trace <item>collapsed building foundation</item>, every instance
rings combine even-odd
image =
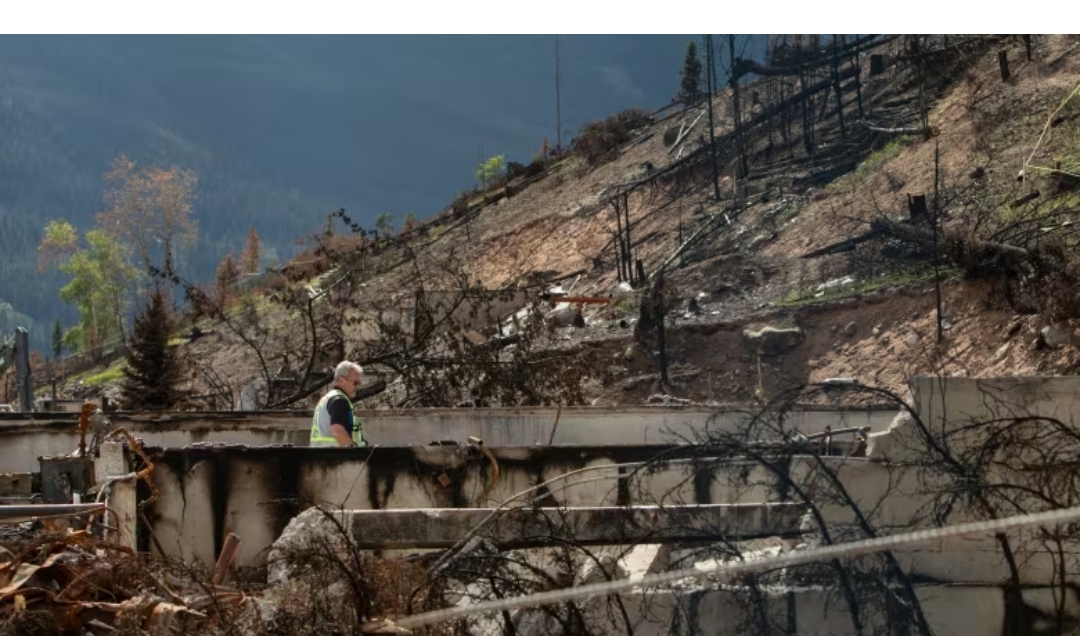
[[[939,437],[934,431],[970,431],[981,421],[1053,422],[1058,429],[1075,426],[1080,378],[914,379],[910,404],[885,412],[843,412],[828,423],[822,409],[778,414],[761,427],[762,416],[735,410],[703,417],[696,410],[658,409],[635,430],[651,433],[659,420],[672,438],[666,443],[549,444],[555,427],[524,434],[548,433],[549,440],[532,444],[490,445],[464,435],[453,444],[430,438],[416,445],[342,449],[228,445],[160,447],[107,440],[95,458],[42,456],[39,470],[0,478],[7,504],[77,504],[92,496],[107,503],[114,541],[140,551],[211,566],[238,536],[234,565],[277,568],[278,582],[289,579],[277,565],[297,540],[319,536],[320,520],[330,519],[351,549],[373,555],[438,553],[441,571],[452,570],[456,559],[513,555],[512,562],[532,564],[515,576],[543,575],[567,584],[644,575],[674,567],[764,556],[939,524],[942,502],[952,502],[949,524],[984,518],[979,510],[945,496],[962,489],[947,470],[929,470],[928,457],[958,458],[978,441],[970,437]],[[1034,634],[1047,625],[1080,623],[1074,564],[1080,563],[1076,540],[1052,529],[1031,528],[1011,534],[1008,546],[994,536],[943,540],[891,550],[886,561],[860,557],[835,566],[849,573],[835,580],[826,564],[816,571],[780,569],[756,579],[721,582],[704,578],[616,595],[621,609],[614,615],[604,599],[582,606],[592,633],[677,634],[746,634],[764,625],[787,634],[863,634],[909,619],[913,606],[934,634]],[[471,633],[504,633],[508,619],[518,634],[554,633],[549,614],[521,611],[502,617],[478,617],[468,625]],[[448,584],[459,604],[498,592],[489,583],[457,573]],[[991,476],[1005,484],[1015,467],[992,461]],[[841,588],[865,577],[855,605]],[[563,433],[569,441],[593,425],[586,418]],[[868,612],[875,594],[882,595],[883,615]],[[693,438],[670,433],[680,419]],[[553,551],[573,549],[575,559],[554,559]],[[738,431],[759,431],[760,437],[738,441]],[[947,451],[926,445],[947,438]],[[628,416],[625,410],[597,418]],[[504,435],[516,430],[507,419]]]

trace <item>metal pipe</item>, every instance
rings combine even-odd
[[[35,517],[56,515],[79,514],[105,510],[105,505],[101,503],[79,504],[34,504],[0,505],[0,519],[7,519],[27,517]]]
[[[866,426],[860,426],[856,427],[850,427],[806,435],[801,436],[808,440],[818,439],[838,435],[845,434],[860,433],[864,434],[870,431],[872,427]]]

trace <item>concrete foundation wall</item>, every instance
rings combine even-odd
[[[802,503],[804,494],[813,498],[834,542],[865,538],[856,511],[840,499],[826,471],[833,473],[862,516],[880,532],[897,532],[933,524],[926,517],[929,501],[915,473],[869,460],[838,457],[800,459],[770,468],[747,461],[723,462],[692,456],[698,450],[688,446],[507,447],[490,449],[498,462],[498,480],[489,459],[473,447],[426,446],[361,449],[217,448],[161,450],[152,478],[160,497],[146,509],[150,524],[167,555],[212,564],[228,532],[243,536],[237,563],[248,565],[263,563],[271,546],[292,518],[315,504],[329,510],[365,510],[493,507],[550,480],[546,485],[516,500],[546,506],[588,506]],[[1000,546],[992,537],[941,541],[893,550],[898,562],[913,575],[932,580],[996,585],[1008,579],[1009,571]],[[1044,585],[1054,581],[1057,547],[1043,543],[1035,532],[1009,534],[1013,549],[1024,555],[1020,576],[1024,584]],[[647,461],[662,454],[671,461],[644,469],[615,465]],[[801,530],[812,538],[819,530],[812,517],[804,519]],[[1080,563],[1080,546],[1066,545],[1063,549],[1068,559]]]
[[[757,412],[753,409],[656,408],[640,407],[605,409],[577,407],[560,409],[532,408],[383,410],[357,411],[372,446],[416,446],[447,439],[464,444],[469,436],[477,436],[490,446],[579,445],[680,443],[697,438],[707,431],[731,431],[743,425]],[[126,428],[150,446],[178,448],[203,443],[261,446],[289,444],[306,447],[311,424],[310,413],[288,411],[280,412],[237,412],[142,414],[111,413],[112,424]],[[38,470],[37,456],[69,453],[78,447],[77,414],[40,413],[36,414],[0,414],[0,472],[26,472]],[[823,432],[828,425],[834,429],[867,426],[876,431],[885,429],[896,414],[890,410],[799,409],[788,414],[780,427],[808,434]]]
[[[956,378],[916,377],[910,382],[916,411],[929,427],[940,426],[943,421],[955,427],[970,422],[1018,416],[1038,416],[1052,418],[1071,424],[1080,424],[1080,376],[1027,376],[992,378]]]
[[[498,462],[498,481],[489,459],[474,448],[440,446],[355,449],[223,448],[150,449],[158,458],[152,475],[159,497],[145,509],[153,531],[169,556],[212,564],[225,536],[232,531],[243,537],[237,563],[259,564],[289,521],[313,504],[329,509],[483,508],[498,504],[526,490],[571,471],[592,469],[545,486],[519,500],[549,506],[612,506],[632,504],[674,503],[669,493],[678,489],[681,504],[747,503],[776,489],[774,477],[759,472],[764,482],[751,490],[742,489],[742,465],[713,469],[703,478],[687,463],[675,463],[636,477],[616,464],[647,461],[662,453],[674,460],[693,452],[690,446],[599,446],[507,447],[491,449]]]
[[[484,437],[499,469],[475,447],[385,444],[365,449],[304,449],[273,447],[162,448],[152,477],[160,497],[146,509],[151,529],[167,555],[212,564],[228,532],[242,536],[238,565],[260,565],[288,522],[313,504],[333,509],[490,508],[555,477],[585,470],[548,485],[521,499],[545,506],[622,506],[633,504],[803,503],[812,499],[834,542],[865,538],[864,521],[883,534],[932,525],[932,496],[950,486],[905,461],[926,457],[926,448],[907,447],[908,455],[855,457],[839,442],[829,457],[798,456],[773,463],[740,459],[722,463],[693,455],[702,448],[684,444],[646,444],[642,441],[663,439],[662,430],[678,429],[689,438],[711,427],[733,431],[750,417],[738,411],[638,408],[606,411],[522,409],[377,412],[367,421],[371,435],[406,441]],[[993,537],[955,538],[895,549],[891,553],[916,584],[920,604],[935,634],[999,635],[1018,625],[1021,633],[1037,633],[1058,610],[1052,588],[1062,554],[1072,565],[1080,561],[1080,545],[1046,545],[1038,530],[1009,533],[1024,590],[1022,600],[1008,603],[1004,585],[1010,574],[1001,546]],[[913,399],[922,420],[935,430],[983,418],[1040,415],[1072,423],[1080,378],[951,380],[915,379]],[[683,588],[620,596],[639,619],[635,634],[755,634],[747,629],[746,600],[730,589]],[[843,599],[833,590],[803,588],[783,593],[768,589],[765,616],[778,634],[859,634]],[[847,412],[804,410],[791,414],[784,426],[812,434],[828,427],[871,426],[880,440],[901,439],[912,445],[923,438],[912,434],[912,423],[890,411]],[[1080,623],[1080,599],[1071,587],[1060,610],[1068,624]],[[816,520],[810,514],[799,519],[800,541],[821,540]],[[863,633],[888,633],[889,615],[863,616]],[[274,427],[233,421],[234,433],[268,434]],[[661,454],[671,461],[643,470],[616,464],[650,461]],[[306,435],[307,419],[293,416],[294,433]],[[195,423],[172,428],[168,434],[191,434]],[[558,418],[555,447],[545,445]],[[953,523],[971,520],[956,512],[948,520]],[[152,549],[144,531],[139,549]],[[626,632],[616,621],[607,633]],[[218,419],[214,434],[225,428]]]
[[[1060,589],[1033,587],[1023,591],[1022,607],[1007,608],[1005,589],[1000,586],[974,585],[924,585],[916,588],[916,595],[933,634],[937,636],[999,636],[1003,634],[1030,634],[1053,633],[1049,617],[1056,617],[1055,594],[1060,595]],[[744,598],[732,590],[710,590],[676,594],[666,592],[652,596],[662,598],[660,603],[647,602],[649,615],[644,623],[657,628],[644,633],[660,635],[671,634],[663,626],[677,624],[680,628],[675,633],[688,636],[736,636],[766,633],[752,626],[759,616],[751,616]],[[773,633],[791,633],[803,636],[855,636],[859,634],[846,604],[835,590],[799,589],[785,594],[770,594],[766,601],[766,615]],[[880,611],[869,611],[864,609],[862,633],[906,633]],[[1066,626],[1073,625],[1080,616],[1080,604],[1075,593],[1069,591],[1061,609]],[[1019,631],[1009,631],[1007,621],[1016,626]]]

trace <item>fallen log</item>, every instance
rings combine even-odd
[[[1040,194],[1039,190],[1034,190],[1013,201],[1010,205],[1011,208],[1017,208],[1036,200],[1039,198]]]
[[[873,228],[868,231],[856,236],[807,253],[800,256],[801,259],[812,259],[824,256],[854,251],[859,244],[869,241],[881,235],[881,231]]]
[[[698,122],[707,111],[706,109],[703,109],[688,127],[687,125],[685,128],[681,127],[678,135],[675,141],[667,151],[669,154],[682,143],[683,140],[688,137],[691,130],[696,126]]]
[[[1022,263],[1035,261],[1036,256],[1030,250],[1002,243],[963,237],[955,232],[941,231],[936,238],[932,230],[886,219],[876,219],[871,222],[871,229],[885,235],[932,249],[936,245],[938,254],[945,257],[957,266],[970,273],[985,272],[1014,272],[1019,270]]]
[[[938,128],[934,126],[925,126],[887,127],[875,126],[865,121],[856,122],[869,130],[875,132],[894,134],[917,134],[929,138],[938,136],[940,132]]]
[[[871,221],[870,229],[863,233],[804,254],[799,258],[810,259],[852,251],[860,244],[881,237],[889,237],[917,245],[932,253],[936,245],[937,253],[968,272],[1017,271],[1023,262],[1033,262],[1038,256],[1027,249],[1003,243],[964,237],[955,232],[943,231],[936,237],[931,229],[908,223],[882,218]]]
[[[726,220],[729,226],[731,222],[730,217],[727,212],[722,213],[716,212],[711,215],[699,229],[684,242],[662,263],[660,267],[653,271],[648,277],[650,284],[658,276],[663,274],[668,268],[687,248],[691,246],[709,231],[713,227],[715,222],[721,219]]]

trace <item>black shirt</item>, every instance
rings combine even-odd
[[[352,409],[349,400],[341,395],[335,395],[328,400],[327,404],[327,408],[330,415],[330,421],[331,425],[336,424],[343,425],[349,437],[351,438],[354,426]]]

